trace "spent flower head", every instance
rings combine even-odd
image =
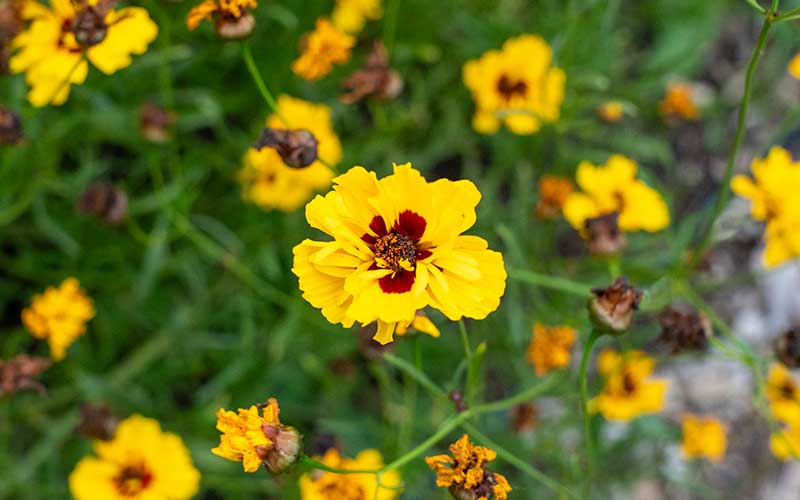
[[[205,0],[191,9],[186,18],[186,23],[189,30],[195,30],[202,21],[214,19],[216,32],[220,37],[228,39],[238,39],[246,37],[251,33],[255,26],[255,20],[250,11],[257,7],[257,0]]]
[[[687,351],[705,351],[713,334],[709,319],[693,311],[686,311],[670,306],[661,311],[657,316],[662,329],[658,340],[670,349],[671,354],[677,354]]]
[[[598,288],[591,291],[595,296],[589,303],[590,316],[596,328],[603,332],[617,335],[625,332],[629,328],[634,311],[638,309],[642,296],[642,292],[631,285],[625,277],[618,277],[609,287],[602,289]]]
[[[448,488],[453,497],[460,500],[506,500],[509,493],[512,489],[504,475],[486,470],[486,465],[496,459],[496,453],[491,449],[481,446],[476,446],[470,443],[468,434],[464,434],[459,440],[449,446],[450,455],[445,454],[426,457],[425,461],[430,468],[436,472],[436,486]]]
[[[793,328],[780,335],[775,343],[775,353],[778,360],[786,366],[792,368],[800,368],[800,328]]]

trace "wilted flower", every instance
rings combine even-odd
[[[682,445],[682,452],[686,458],[693,458],[704,457],[714,462],[721,462],[725,455],[727,426],[717,419],[710,417],[701,417],[696,415],[688,414],[683,416],[682,429],[683,436]]]
[[[81,419],[76,429],[77,432],[86,437],[98,440],[105,441],[111,440],[114,436],[120,420],[113,414],[108,406],[101,404],[85,404],[80,409],[81,415]]]
[[[626,278],[620,276],[608,287],[604,289],[595,289],[591,292],[596,296],[589,302],[590,315],[595,325],[606,333],[617,334],[624,333],[630,325],[634,311],[638,309],[643,293],[630,285]]]
[[[128,213],[128,198],[124,191],[110,184],[101,182],[97,182],[89,185],[81,196],[76,207],[78,211],[84,214],[93,215],[110,225],[114,225],[118,224],[124,220]]]
[[[205,0],[191,9],[186,18],[186,23],[189,30],[194,30],[204,20],[214,19],[216,32],[223,38],[232,39],[244,38],[250,34],[255,26],[255,20],[249,10],[257,8],[257,0]]]
[[[597,114],[600,119],[607,123],[617,123],[625,116],[625,107],[620,101],[607,101],[598,107]]]
[[[4,107],[0,106],[0,145],[14,145],[20,143],[23,139],[22,123],[18,114]]]
[[[680,118],[691,121],[696,120],[701,116],[696,101],[695,92],[692,85],[687,83],[672,83],[667,88],[665,96],[659,104],[659,112],[665,118]]]
[[[22,354],[6,361],[0,360],[0,399],[20,391],[27,390],[34,390],[43,395],[46,391],[45,387],[35,379],[49,368],[52,363],[49,359]]]
[[[601,394],[592,399],[589,403],[589,408],[592,413],[600,412],[606,419],[627,421],[640,415],[657,412],[662,409],[669,381],[648,379],[655,368],[655,360],[643,352],[634,350],[626,352],[621,354],[611,349],[605,349],[600,355],[598,362],[598,370],[605,380],[604,388]]]
[[[398,322],[394,332],[401,337],[407,334],[409,329],[411,329],[417,332],[426,334],[437,339],[440,335],[440,331],[432,321],[421,311],[417,311],[414,318],[411,322],[404,321]]]
[[[539,179],[538,186],[538,199],[535,211],[535,215],[541,219],[550,219],[555,218],[561,215],[564,204],[569,196],[574,190],[574,185],[570,179],[563,177],[548,175],[544,175]]]
[[[334,175],[329,166],[333,167],[341,160],[342,154],[341,142],[333,129],[330,107],[322,104],[316,104],[284,95],[277,99],[278,111],[266,120],[266,128],[273,130],[304,130],[309,132],[316,141],[316,160],[304,168],[295,168],[285,162],[278,149],[270,147],[259,150],[250,147],[244,158],[244,165],[238,175],[242,185],[244,199],[268,210],[294,211],[308,201],[315,191],[329,186]],[[283,152],[292,163],[298,163],[300,159],[307,159],[308,149],[286,148]]]
[[[67,101],[71,84],[82,84],[88,75],[87,59],[103,73],[111,74],[132,64],[131,55],[145,53],[150,42],[155,39],[158,29],[144,8],[134,6],[113,11],[113,0],[83,1],[72,2],[64,0],[51,2],[50,9],[34,0],[27,2],[23,15],[32,22],[29,28],[14,39],[13,46],[17,51],[10,61],[11,70],[15,73],[26,72],[26,82],[32,87],[27,96],[32,105],[39,107],[49,104],[60,105]]]
[[[800,388],[794,378],[786,367],[780,363],[776,363],[771,367],[766,388],[766,395],[770,405],[771,411],[776,419],[786,422],[800,424]]]
[[[536,427],[538,420],[538,412],[536,406],[530,403],[524,403],[512,407],[510,411],[511,427],[512,431],[516,433],[520,433],[532,430]]]
[[[577,337],[576,329],[566,326],[560,326],[548,327],[536,322],[533,329],[533,335],[527,353],[528,360],[535,368],[537,376],[542,376],[557,368],[568,366],[571,356],[571,349]]]
[[[200,475],[192,463],[190,453],[179,436],[162,431],[157,421],[134,414],[120,423],[113,438],[108,441],[94,441],[93,446],[97,457],[86,457],[80,460],[68,478],[71,495],[78,500],[187,500],[195,495],[199,489]]]
[[[376,41],[371,52],[367,57],[363,68],[352,74],[343,81],[341,86],[343,91],[339,98],[348,105],[372,97],[382,100],[392,99],[398,96],[402,90],[404,85],[403,79],[398,72],[390,68],[388,56],[386,49],[382,42]]]
[[[25,0],[0,0],[0,76],[9,72],[8,60],[12,41],[24,28],[24,21],[22,15]]]
[[[43,294],[34,295],[31,306],[23,310],[21,317],[25,326],[34,337],[48,340],[52,358],[57,361],[63,359],[69,346],[78,337],[84,334],[86,330],[86,323],[94,317],[95,313],[92,300],[86,296],[80,288],[78,280],[74,278],[66,278],[59,287],[48,287]]]
[[[693,312],[683,312],[673,307],[667,307],[657,315],[662,328],[659,341],[669,347],[672,354],[676,354],[686,351],[699,351],[706,350],[712,334],[711,324],[706,317]]]
[[[786,366],[792,368],[796,368],[800,367],[800,330],[795,328],[787,331],[776,340],[775,350],[777,359]]]
[[[383,473],[380,477],[380,482],[375,474],[367,473],[339,474],[316,470],[301,477],[299,483],[302,500],[394,500],[400,495],[402,482],[399,472],[394,470]],[[325,465],[333,468],[351,470],[379,470],[384,464],[382,455],[376,450],[370,449],[361,451],[354,459],[343,457],[335,448],[331,448],[321,457],[313,457]]]
[[[452,456],[445,454],[425,457],[426,464],[437,473],[436,483],[437,487],[447,487],[454,498],[461,500],[506,500],[509,493],[512,489],[505,477],[501,474],[488,471],[485,466],[496,458],[496,452],[486,447],[472,445],[466,433],[461,438],[449,447]]]
[[[347,33],[355,34],[361,31],[368,20],[375,20],[380,19],[382,15],[381,0],[337,0],[331,18],[334,25],[341,30]]]
[[[396,323],[413,321],[417,311],[427,306],[435,308],[454,321],[464,317],[482,319],[497,308],[505,289],[506,274],[501,253],[488,250],[486,241],[479,237],[462,235],[476,220],[475,208],[481,196],[473,182],[463,180],[455,182],[443,178],[430,184],[409,164],[394,167],[394,174],[378,180],[375,174],[359,166],[334,179],[334,190],[324,197],[318,196],[306,206],[306,216],[310,225],[333,237],[332,241],[304,241],[295,247],[293,272],[299,277],[299,285],[305,299],[321,311],[327,320],[350,328],[356,321],[364,325],[377,321],[378,328],[374,339],[383,344],[392,342]]]
[[[540,36],[528,34],[507,40],[501,50],[492,50],[484,54],[480,59],[467,62],[463,69],[463,81],[471,91],[476,108],[472,123],[474,129],[480,133],[489,134],[496,133],[502,123],[514,133],[526,135],[536,133],[543,124],[558,121],[560,113],[560,107],[563,100],[566,75],[562,69],[552,66],[552,49]]]
[[[303,37],[301,56],[292,63],[292,71],[299,76],[307,80],[316,81],[329,73],[335,64],[343,64],[349,61],[352,48],[355,44],[355,38],[341,31],[326,19],[317,19],[315,30]]]
[[[262,133],[259,139],[252,147],[258,151],[266,147],[271,147],[278,153],[285,164],[290,167],[301,168],[306,167],[313,163],[317,158],[317,154],[318,142],[312,133],[305,129],[292,130],[265,128]]]
[[[139,128],[142,135],[147,141],[158,143],[164,143],[170,140],[171,133],[171,129],[176,119],[175,114],[168,110],[149,101],[143,104],[139,114]]]
[[[588,243],[589,252],[594,255],[611,255],[619,253],[627,244],[627,239],[624,233],[620,230],[619,223],[619,213],[615,211],[610,213],[591,218],[587,218],[584,223],[584,230],[582,233]]]

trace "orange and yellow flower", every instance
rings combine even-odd
[[[394,500],[400,495],[402,484],[400,474],[394,470],[381,474],[379,482],[375,474],[338,474],[316,470],[309,474],[304,474],[299,481],[302,500]],[[326,465],[333,468],[349,470],[379,470],[384,464],[382,455],[376,450],[370,449],[361,451],[354,459],[342,457],[336,449],[331,448],[321,457],[313,457]]]
[[[667,380],[653,380],[649,378],[655,368],[655,360],[641,351],[632,351],[621,353],[606,348],[600,355],[598,362],[598,371],[605,379],[605,385],[601,394],[592,399],[589,403],[590,412],[600,412],[606,419],[626,421],[643,414],[659,412],[663,407],[668,384]]]
[[[448,487],[455,498],[475,498],[479,500],[506,500],[509,493],[512,489],[507,480],[502,474],[488,471],[485,466],[496,458],[496,453],[491,449],[470,443],[468,435],[464,434],[461,438],[449,447],[451,455],[445,454],[425,457],[426,464],[437,473],[436,483],[437,487]]]
[[[625,115],[625,107],[620,101],[607,101],[598,107],[597,112],[598,117],[605,122],[613,124],[619,122]]]
[[[659,113],[665,118],[680,118],[691,121],[697,120],[700,116],[700,112],[696,102],[695,92],[691,84],[685,83],[672,83],[667,88],[664,98],[659,104]]]
[[[536,322],[533,331],[533,336],[527,354],[528,361],[535,367],[536,374],[541,377],[555,369],[568,366],[571,358],[571,349],[576,339],[577,333],[575,329],[567,326],[561,326],[549,327]]]
[[[316,81],[328,74],[336,64],[343,64],[350,60],[352,48],[355,44],[355,38],[336,27],[328,20],[323,18],[317,20],[315,30],[304,37],[302,52],[300,56],[292,65],[292,71],[299,76],[310,81]]]
[[[420,333],[423,333],[435,338],[440,337],[440,331],[432,321],[425,314],[420,311],[418,311],[411,322],[398,322],[395,329],[395,334],[402,336],[406,335],[410,329]]]
[[[714,462],[721,462],[725,454],[727,441],[726,437],[727,426],[717,419],[710,417],[701,417],[696,415],[688,414],[683,417],[682,428],[683,439],[682,444],[682,452],[686,458],[693,458],[704,457]]]
[[[539,179],[538,186],[538,199],[535,211],[536,216],[542,219],[552,219],[561,215],[563,207],[570,194],[574,191],[574,185],[570,179],[563,177],[548,175],[544,175]]]
[[[249,10],[257,8],[257,0],[203,0],[202,2],[191,9],[186,18],[186,23],[189,30],[195,30],[203,20],[210,20],[216,16],[218,21],[229,22],[234,22],[247,15]]]

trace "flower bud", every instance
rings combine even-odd
[[[271,147],[275,149],[281,157],[286,165],[297,168],[310,166],[317,158],[317,151],[318,143],[316,138],[310,131],[302,129],[290,130],[265,128],[260,138],[253,147],[257,150],[261,150],[265,147]]]
[[[662,327],[659,341],[668,346],[673,354],[678,354],[685,351],[702,351],[707,349],[712,332],[710,323],[706,317],[693,312],[685,313],[673,307],[667,307],[658,314],[658,319]]]
[[[637,310],[642,297],[642,292],[631,286],[626,278],[619,276],[612,285],[604,289],[596,289],[591,292],[596,296],[589,303],[590,316],[595,326],[605,333],[616,335],[622,334],[629,328],[634,311]]]
[[[791,329],[779,337],[775,344],[775,353],[777,358],[785,365],[790,368],[800,368],[800,330],[796,329]]]
[[[110,184],[97,182],[89,185],[82,195],[77,204],[77,210],[82,213],[89,215],[94,215],[109,225],[115,225],[120,223],[128,215],[128,200],[127,196],[124,192]]]
[[[150,101],[146,101],[141,109],[139,116],[139,126],[142,136],[148,141],[155,143],[166,143],[170,138],[171,132],[171,128],[175,121],[175,115],[166,109],[157,105]]]
[[[0,145],[15,145],[23,141],[22,123],[18,114],[4,107],[0,107]]]
[[[265,436],[272,441],[272,446],[264,450],[257,450],[260,458],[269,471],[274,474],[281,474],[291,469],[297,462],[300,456],[302,448],[302,436],[295,428],[278,424],[263,424],[261,428]]]
[[[619,212],[613,212],[608,214],[599,216],[594,218],[590,218],[585,221],[585,227],[590,253],[594,255],[611,255],[619,253],[628,243],[624,234],[620,229],[618,224]]]

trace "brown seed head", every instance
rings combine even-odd
[[[165,143],[170,139],[171,133],[171,128],[176,119],[175,114],[162,107],[158,106],[149,100],[143,104],[139,114],[139,125],[142,136],[148,141],[156,143]]]
[[[46,394],[46,388],[35,379],[51,366],[52,362],[46,358],[30,356],[22,354],[6,361],[0,361],[0,398],[4,397],[23,390],[33,390],[42,394]]]
[[[776,341],[775,346],[775,353],[777,358],[785,365],[790,368],[800,368],[800,329],[794,328],[781,335]]]
[[[18,114],[4,107],[0,107],[0,145],[13,145],[18,144],[23,141],[22,123]]]
[[[84,192],[78,202],[76,207],[79,212],[89,215],[93,215],[110,225],[115,225],[120,223],[127,216],[128,210],[128,199],[126,194],[119,189],[108,183],[97,182],[89,185]]]
[[[401,93],[404,86],[403,80],[398,72],[390,68],[387,50],[381,41],[376,41],[362,68],[349,76],[341,83],[342,93],[339,100],[347,104],[352,104],[368,98],[375,98],[381,100],[389,100],[395,98]]]
[[[661,311],[657,316],[662,328],[659,340],[670,348],[671,355],[687,351],[703,351],[707,349],[712,332],[710,323],[706,317],[693,312],[683,312],[671,306]]]
[[[589,303],[590,315],[596,327],[605,332],[617,335],[623,333],[629,328],[634,311],[637,310],[642,297],[642,292],[631,286],[625,277],[618,277],[612,285],[604,289],[596,289],[591,292],[596,296]]]
[[[585,229],[590,253],[594,255],[611,255],[619,253],[628,243],[624,234],[620,229],[618,224],[619,212],[613,212],[608,214],[585,220]]]
[[[86,437],[93,439],[105,441],[111,440],[114,436],[119,420],[105,404],[86,404],[81,407],[81,419],[76,429],[77,432]]]
[[[530,403],[524,403],[514,406],[510,411],[511,427],[514,433],[521,433],[533,430],[536,426],[538,422],[538,412],[535,406]]]
[[[262,431],[267,438],[274,444],[266,450],[257,450],[258,453],[264,464],[272,474],[281,474],[290,470],[297,462],[301,454],[303,437],[297,430],[292,427],[276,424],[263,424]]]
[[[219,15],[216,20],[215,29],[218,35],[222,38],[232,40],[238,40],[248,37],[252,32],[255,27],[255,19],[250,13],[246,13],[239,17],[227,15]]]
[[[288,130],[281,129],[265,128],[260,138],[253,146],[255,149],[260,150],[265,147],[271,147],[275,149],[281,157],[286,165],[297,168],[307,167],[313,163],[317,158],[318,141],[310,131],[302,129]]]

